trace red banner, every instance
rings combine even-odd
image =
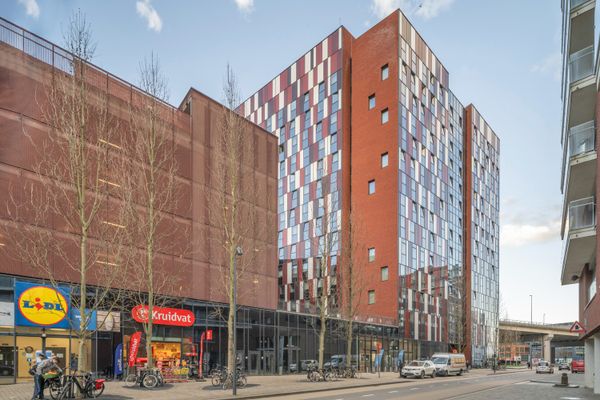
[[[178,309],[157,307],[153,307],[152,318],[153,324],[157,324],[188,327],[193,325],[195,321],[195,316],[191,311],[183,309]],[[144,323],[148,321],[148,306],[138,305],[132,309],[132,315],[135,321]]]
[[[134,366],[136,361],[137,355],[141,340],[142,332],[138,331],[133,334],[130,339],[128,357],[128,363],[129,367],[130,367]]]

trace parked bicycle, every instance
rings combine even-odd
[[[103,394],[105,386],[105,379],[94,379],[91,373],[86,373],[82,375],[76,375],[75,371],[73,374],[64,376],[62,381],[62,385],[56,398],[57,400],[61,400],[70,398],[75,394],[75,390],[83,395],[84,398],[96,398]]]
[[[350,366],[352,367],[347,367],[343,370],[342,375],[343,378],[359,378],[359,372],[356,366]]]
[[[53,400],[57,399],[61,389],[63,385],[62,378],[62,374],[56,374],[56,376],[49,377],[45,375],[44,386],[44,390],[48,389],[50,396]]]
[[[208,374],[211,378],[211,384],[215,387],[221,386],[227,375],[227,369],[220,367],[215,369],[214,369]]]
[[[327,381],[332,379],[332,374],[330,370],[320,369],[313,367],[314,368],[309,368],[307,374],[307,379],[312,382]]]
[[[149,389],[164,385],[164,379],[159,369],[155,368],[151,369],[144,369],[139,371],[139,373],[132,373],[128,375],[125,379],[125,385],[131,387],[138,385]]]
[[[240,388],[246,387],[247,383],[247,379],[245,373],[238,368],[237,372],[236,373],[236,386]],[[233,385],[233,373],[227,372],[225,377],[223,381],[222,382],[222,388],[225,390],[232,387]]]

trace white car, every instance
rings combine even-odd
[[[553,374],[554,372],[554,368],[551,364],[546,361],[540,361],[536,368],[536,372],[537,374],[542,373],[548,373]]]
[[[415,360],[411,362],[401,370],[401,376],[405,378],[414,377],[418,377],[423,378],[426,376],[433,378],[435,377],[436,371],[434,364],[430,360],[423,361],[419,361]]]

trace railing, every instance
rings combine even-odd
[[[595,128],[594,121],[587,121],[589,122],[572,127],[569,131],[569,157],[577,156],[594,150],[595,146]]]
[[[570,83],[577,81],[593,74],[594,61],[593,46],[592,45],[571,54],[569,60]]]
[[[594,197],[588,197],[588,198],[572,201],[569,205],[568,217],[569,221],[568,220],[569,231],[574,230],[595,227],[595,201]]]
[[[0,18],[0,42],[15,48],[34,58],[66,73],[72,74],[75,57],[72,53],[20,27],[1,17]],[[119,85],[131,91],[147,96],[153,97],[160,103],[171,110],[177,110],[177,108],[166,102],[153,96],[134,85],[88,62],[86,65],[96,74],[102,76],[107,80],[111,80],[115,86]],[[129,100],[127,96],[122,100]]]

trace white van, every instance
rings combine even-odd
[[[454,353],[435,353],[431,358],[431,360],[434,364],[436,368],[436,375],[440,376],[449,375],[462,375],[463,372],[467,370],[466,364],[466,360],[464,354]]]

